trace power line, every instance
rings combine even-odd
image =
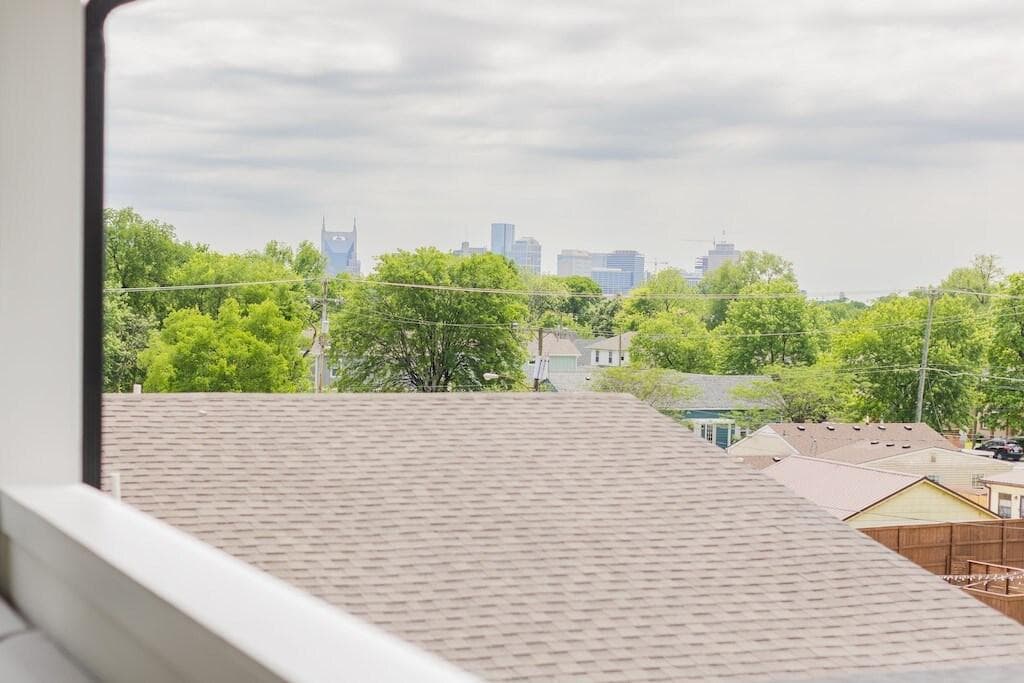
[[[195,290],[227,288],[279,284],[293,284],[311,282],[320,278],[298,278],[296,279],[286,279],[221,283],[192,284],[184,285],[161,285],[142,287],[130,287],[108,288],[103,289],[105,294],[173,291]]]

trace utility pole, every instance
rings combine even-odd
[[[618,342],[618,354],[616,362],[617,367],[622,365],[622,332],[617,336]]]
[[[315,389],[316,393],[322,393],[324,389],[325,379],[327,372],[327,364],[326,351],[328,327],[328,319],[327,308],[329,280],[325,277],[322,281],[321,314],[320,334],[319,347],[316,365]]]
[[[919,374],[915,415],[915,422],[922,422],[924,394],[926,380],[929,349],[934,307],[935,291],[930,288],[928,292],[928,305],[922,350],[921,364]]]
[[[538,353],[535,362],[533,386],[533,390],[537,392],[539,391],[540,381],[540,376],[543,353],[543,346],[544,328],[539,326],[538,331]]]

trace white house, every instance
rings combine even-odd
[[[630,360],[630,348],[631,342],[636,333],[632,331],[597,341],[587,347],[591,356],[590,360],[592,365],[604,367],[626,365]]]

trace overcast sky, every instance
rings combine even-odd
[[[1024,270],[1024,38],[1024,2],[971,0],[733,1],[718,0],[505,2],[412,0],[258,2],[230,0],[142,0],[117,11],[108,22],[108,205],[128,206],[176,225],[179,236],[231,250],[258,248],[268,240],[318,240],[322,214],[332,227],[347,228],[358,215],[360,255],[365,266],[380,252],[426,244],[452,249],[463,240],[485,245],[491,221],[508,221],[543,244],[545,269],[552,271],[560,249],[640,249],[651,260],[688,268],[722,230],[742,248],[771,250],[795,262],[802,285],[812,293],[875,291],[932,283],[976,253],[1000,253],[1009,269]]]

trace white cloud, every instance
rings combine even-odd
[[[485,240],[487,222],[502,217],[543,242],[548,268],[559,248],[640,248],[652,258],[688,266],[700,246],[680,239],[732,230],[742,246],[770,249],[794,260],[808,289],[873,289],[929,282],[976,251],[1003,251],[1009,267],[1024,268],[1024,231],[1019,230],[1015,196],[1024,130],[1024,4],[943,0],[772,3],[656,0],[629,2],[336,2],[313,0],[285,4],[188,0],[150,0],[120,9],[109,21],[109,201],[133,206],[176,224],[181,235],[227,248],[255,247],[260,240],[314,238],[322,211],[341,224],[360,213],[363,258],[395,247]]]

